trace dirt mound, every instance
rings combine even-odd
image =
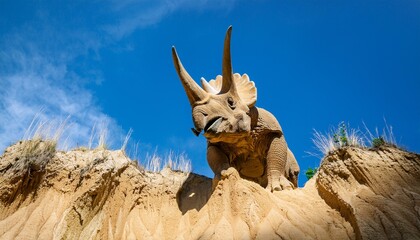
[[[343,149],[331,154],[324,159],[317,175],[302,188],[271,193],[252,182],[241,179],[235,169],[227,170],[215,190],[211,192],[211,179],[199,175],[172,171],[167,168],[158,173],[145,172],[137,166],[120,151],[96,150],[75,150],[67,152],[56,152],[47,142],[20,142],[8,148],[0,159],[0,239],[237,239],[297,239],[420,238],[420,156],[393,148],[386,148],[374,151],[351,148]]]
[[[337,151],[324,159],[316,181],[320,195],[332,207],[340,212],[345,219],[351,223],[357,238],[380,239],[420,239],[420,156],[393,148],[385,148],[375,151],[369,151],[356,148],[349,148]]]

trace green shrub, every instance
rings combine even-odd
[[[308,168],[305,172],[305,174],[307,178],[307,180],[311,179],[316,173],[318,169],[319,168]]]
[[[362,133],[358,129],[350,128],[342,121],[337,128],[333,128],[328,132],[324,134],[315,130],[314,131],[314,138],[312,138],[312,142],[313,142],[316,148],[321,154],[319,154],[308,152],[311,155],[316,156],[321,158],[331,152],[341,148],[350,146],[357,147],[365,147],[364,137]]]
[[[381,136],[382,137],[373,138],[372,141],[372,148],[378,148],[385,145],[386,143],[383,137]]]
[[[393,127],[387,124],[386,120],[384,119],[385,123],[385,127],[383,129],[381,134],[378,129],[379,128],[375,128],[375,130],[373,133],[369,130],[367,126],[365,125],[367,138],[371,145],[371,148],[376,149],[382,146],[387,146],[398,147],[393,131]]]
[[[342,122],[338,125],[338,129],[333,133],[333,139],[334,143],[337,147],[338,148],[346,146],[349,146],[349,142],[347,130],[346,124],[343,122]]]

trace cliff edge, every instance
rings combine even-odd
[[[47,142],[33,140],[20,142],[7,148],[0,158],[0,239],[238,239],[420,239],[420,155],[389,147],[372,150],[348,147],[331,153],[324,158],[317,174],[302,188],[271,193],[254,183],[240,178],[235,169],[231,168],[225,172],[215,190],[211,192],[211,179],[203,176],[172,171],[168,167],[156,174],[142,170],[120,151],[78,149],[66,152],[57,151]]]

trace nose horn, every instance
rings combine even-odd
[[[179,77],[181,81],[188,98],[191,105],[194,105],[196,102],[204,100],[207,96],[209,94],[205,92],[194,80],[188,73],[183,66],[180,60],[176,51],[175,47],[172,47],[172,53],[174,65]]]

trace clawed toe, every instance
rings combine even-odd
[[[294,189],[294,187],[292,183],[287,179],[283,176],[280,179],[280,185],[282,190],[290,190]]]

